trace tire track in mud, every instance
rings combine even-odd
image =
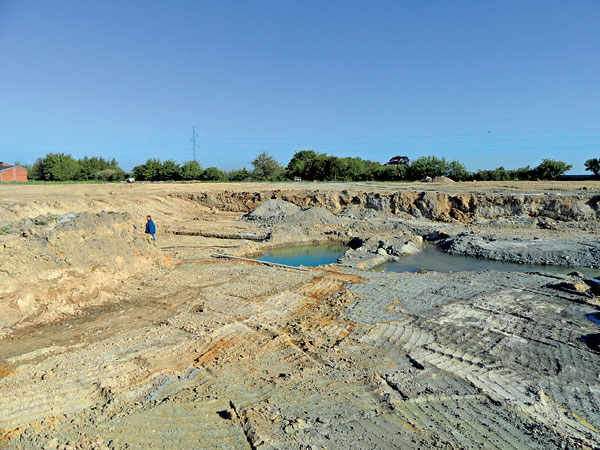
[[[168,310],[157,308],[155,314],[148,314],[145,324],[152,322],[159,325],[153,331],[157,339],[154,343],[144,336],[145,349],[120,349],[120,353],[127,355],[123,361],[106,366],[91,367],[88,360],[75,372],[55,374],[52,383],[39,389],[22,408],[16,407],[17,400],[26,392],[15,391],[14,398],[6,398],[0,407],[1,427],[8,428],[62,414],[76,414],[93,406],[110,403],[112,399],[127,394],[129,398],[144,398],[149,395],[147,386],[161,385],[164,374],[181,372],[190,365],[199,367],[210,366],[219,359],[227,358],[239,349],[264,347],[266,340],[273,340],[272,334],[277,333],[280,337],[275,339],[276,347],[286,349],[283,356],[279,354],[274,360],[282,358],[281,373],[322,364],[284,334],[285,328],[281,327],[266,334],[247,325],[264,323],[267,318],[283,324],[281,317],[287,315],[294,309],[306,310],[308,301],[313,305],[343,289],[343,281],[352,278],[344,275],[338,276],[315,274],[308,285],[296,286],[300,293],[297,302],[288,302],[286,291],[273,295],[271,291],[260,301],[266,305],[257,306],[255,298],[252,303],[244,305],[237,304],[224,315],[225,323],[204,337],[192,336],[185,332],[185,324],[193,320],[194,315],[205,311],[207,300],[197,303],[198,291],[186,289],[176,292],[179,307],[170,304]],[[85,362],[85,352],[99,354],[98,350],[90,347],[112,346],[110,341],[125,330],[125,320],[117,312],[111,324],[113,332],[104,334],[100,341],[74,353]],[[253,404],[265,400],[274,386],[268,383],[269,389],[261,393],[237,395],[232,401],[240,411]],[[87,332],[86,326],[94,331],[99,325],[90,317],[91,322],[78,324],[79,331],[82,335]],[[173,343],[165,342],[165,331],[176,337]],[[128,416],[151,415],[148,411],[136,412],[135,408]],[[205,285],[196,288],[206,291],[214,286]],[[138,317],[145,315],[143,310],[135,310]],[[337,337],[341,332],[339,327],[334,327]],[[57,396],[65,400],[57,402]],[[270,363],[273,369],[278,365]],[[86,375],[81,376],[82,368]],[[109,361],[115,357],[106,357]],[[106,326],[106,315],[103,321]]]
[[[440,407],[444,402],[429,403],[434,398],[421,395],[411,399],[400,385],[396,403],[399,409],[416,428],[437,432],[436,437],[448,442],[478,442],[502,448],[522,443],[523,425],[514,428],[515,422],[531,421],[583,445],[600,445],[600,433],[595,423],[598,416],[590,412],[599,410],[596,399],[589,387],[568,376],[562,382],[556,379],[562,372],[591,358],[586,367],[594,367],[592,354],[575,343],[572,332],[553,325],[552,319],[542,324],[527,316],[535,315],[533,309],[547,305],[546,295],[554,301],[564,301],[543,293],[541,299],[536,288],[522,289],[500,282],[498,287],[494,282],[486,289],[475,289],[472,296],[459,296],[452,302],[428,299],[427,303],[441,305],[422,317],[406,312],[407,294],[396,287],[386,292],[373,296],[363,303],[357,302],[349,307],[351,317],[360,323],[373,324],[368,334],[361,338],[361,342],[372,349],[367,351],[385,359],[394,358],[401,373],[408,374],[415,369],[428,373],[434,368],[465,381],[475,389],[475,397],[462,395],[454,398],[474,408],[475,403],[486,410],[481,423],[477,416],[471,418],[468,411],[460,411],[462,427],[477,423],[483,427],[490,421],[495,424],[484,433],[466,432],[466,441],[460,441],[453,418],[456,414],[456,406]],[[493,421],[507,412],[507,408],[513,408],[521,418],[513,417],[508,420]],[[510,369],[506,361],[498,361],[505,354],[525,372]],[[409,295],[417,294],[416,301],[424,297],[429,289],[419,292],[412,288]],[[368,281],[358,289],[361,294],[372,287]],[[407,369],[402,357],[417,363]],[[415,411],[419,404],[429,404],[427,410]],[[434,421],[426,419],[438,407]],[[383,365],[381,370],[393,370],[393,366]],[[429,389],[433,382],[429,380],[424,385]],[[523,295],[531,300],[523,305]],[[595,373],[589,373],[588,379],[595,379]],[[507,435],[507,427],[516,430]],[[531,440],[528,445],[539,447]],[[530,372],[532,377],[522,376]],[[490,433],[495,437],[488,441]]]

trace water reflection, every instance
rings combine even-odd
[[[399,261],[386,264],[377,269],[377,270],[392,272],[411,272],[415,273],[421,270],[444,272],[475,271],[496,270],[500,271],[521,272],[545,272],[567,274],[576,271],[580,272],[591,278],[594,277],[600,277],[600,270],[596,269],[552,266],[520,264],[474,258],[465,256],[447,254],[442,252],[437,246],[426,246],[423,251],[417,254],[401,257]]]
[[[293,266],[300,266],[300,265],[313,267],[325,264],[335,263],[345,252],[349,247],[339,244],[327,243],[329,244],[315,244],[276,248],[256,258],[261,261],[271,262]]]

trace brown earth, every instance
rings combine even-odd
[[[597,241],[600,182],[556,183],[447,183],[382,184],[372,183],[58,185],[0,186],[0,288],[0,446],[11,448],[390,448],[472,448],[597,448],[600,444],[599,326],[585,317],[599,308],[593,293],[578,276],[492,272],[402,274],[370,272],[342,266],[296,269],[212,256],[216,254],[246,256],[273,246],[299,242],[334,240],[344,242],[378,236],[398,246],[432,232],[569,241]],[[271,198],[310,208],[290,217],[248,222],[240,217]],[[142,234],[146,214],[152,214],[158,228],[156,246]]]

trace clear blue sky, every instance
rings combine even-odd
[[[462,161],[471,169],[536,165],[545,156],[573,163],[572,173],[584,173],[583,162],[590,157],[600,157],[600,4],[599,0],[555,1],[153,1],[0,1],[0,160],[30,163],[47,152],[65,152],[77,157],[95,155],[116,158],[126,170],[152,156],[182,162],[192,158],[191,127],[197,126],[200,164],[228,169],[245,167],[261,150],[271,153],[284,165],[298,149],[311,149],[339,156],[358,156],[383,162],[395,155],[419,156],[432,154]]]

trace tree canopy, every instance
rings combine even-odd
[[[283,173],[283,169],[277,161],[269,154],[265,152],[261,152],[251,163],[254,168],[253,173],[252,172],[253,177],[259,180],[275,180]]]
[[[176,161],[171,159],[163,161],[157,158],[149,158],[145,163],[135,166],[132,171],[133,178],[140,181],[263,181],[294,180],[297,176],[304,180],[327,181],[414,181],[429,177],[445,176],[456,181],[476,180],[480,181],[545,180],[555,180],[573,167],[569,164],[559,160],[545,159],[533,169],[528,166],[514,169],[498,168],[469,172],[463,163],[457,160],[448,161],[444,158],[431,155],[419,157],[411,161],[405,156],[394,156],[385,163],[354,157],[340,157],[319,153],[314,150],[299,150],[292,157],[286,167],[282,167],[274,157],[266,152],[259,153],[251,162],[253,168],[250,172],[245,168],[226,172],[216,167],[202,168],[197,161],[187,161],[181,165]],[[62,153],[49,153],[35,161],[30,171],[30,178],[38,180],[55,181],[83,180],[118,181],[125,179],[128,175],[119,166],[115,159],[110,160],[94,156],[76,160],[70,155]],[[595,176],[600,176],[600,159],[592,158],[585,162],[586,170],[593,172]]]
[[[596,158],[591,158],[593,159],[588,159],[585,163],[586,172],[587,171],[591,171],[597,178],[600,173],[600,159]]]

